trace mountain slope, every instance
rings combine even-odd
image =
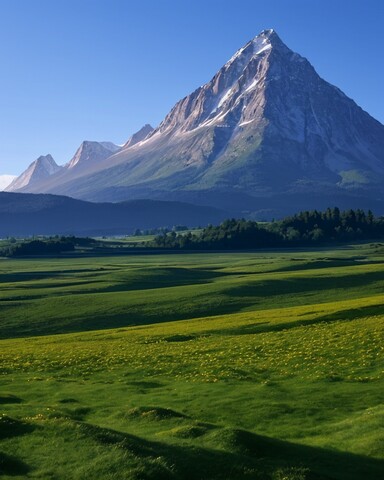
[[[74,156],[65,166],[66,170],[77,169],[86,169],[109,157],[114,153],[119,150],[119,147],[110,142],[83,141],[80,146],[76,152]]]
[[[178,102],[157,128],[139,142],[129,144],[106,160],[100,162],[80,178],[59,182],[47,182],[32,187],[32,191],[54,192],[85,199],[115,201],[130,198],[169,198],[186,199],[193,202],[220,205],[222,197],[237,197],[239,210],[260,211],[259,204],[282,202],[281,214],[293,211],[290,205],[294,199],[302,198],[305,207],[318,208],[312,197],[342,198],[345,206],[354,202],[366,201],[371,208],[384,208],[382,185],[384,177],[384,126],[371,117],[337,88],[321,79],[308,61],[288,48],[273,30],[265,30],[239,50],[234,55],[209,82]]]
[[[42,194],[27,194],[0,192],[0,237],[15,236],[70,234],[82,235],[127,234],[131,233],[137,228],[143,229],[177,225],[197,226],[218,223],[226,217],[226,213],[215,208],[198,206],[180,202],[167,202],[147,200],[141,200],[118,203],[92,203],[61,196]]]
[[[28,187],[32,187],[37,184],[59,171],[60,171],[62,167],[58,166],[51,155],[49,154],[45,156],[41,156],[29,165],[29,167],[18,177],[13,180],[8,186],[5,190],[10,191],[17,190]]]
[[[154,128],[149,124],[145,124],[139,131],[132,135],[124,145],[123,148],[127,148],[132,146],[144,140],[149,134],[153,132]]]
[[[41,157],[30,165],[30,167],[11,183],[6,190],[10,192],[35,192],[55,190],[55,185],[67,182],[86,174],[101,162],[120,150],[121,147],[109,142],[83,141],[71,160],[63,166],[56,166],[50,170],[46,169],[48,173],[40,172],[42,169],[41,165],[45,165],[47,161],[45,160],[49,157],[53,160],[51,156]]]

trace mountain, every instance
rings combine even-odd
[[[122,146],[117,145],[112,142],[105,141],[103,142],[99,142],[102,146],[108,150],[113,153],[115,153],[122,148],[120,147]]]
[[[76,152],[74,156],[65,166],[66,170],[77,169],[86,169],[93,166],[99,162],[109,157],[121,148],[109,142],[84,141],[80,146]]]
[[[58,166],[51,155],[49,154],[45,156],[41,156],[29,165],[29,167],[18,177],[14,179],[11,183],[5,190],[8,191],[18,190],[24,188],[33,188],[33,186],[38,184],[55,173],[61,170],[62,167]]]
[[[36,192],[55,191],[57,187],[72,182],[79,177],[87,174],[98,166],[101,161],[108,159],[110,156],[119,151],[122,147],[110,142],[83,141],[74,154],[73,158],[62,167],[56,171],[57,175],[43,176],[39,179],[38,184],[23,181],[29,176],[29,172],[33,164],[24,172],[9,187],[6,191],[15,192]],[[127,143],[133,144],[138,142],[154,129],[148,124],[130,137]]]
[[[195,226],[220,223],[227,216],[226,212],[210,207],[203,207],[180,202],[171,202],[147,200],[139,200],[117,203],[91,203],[67,197],[47,194],[27,194],[0,192],[0,237],[40,235],[65,235],[69,234],[82,235],[100,235],[131,234],[136,228],[144,229],[182,225]]]
[[[154,128],[149,124],[145,124],[139,131],[132,135],[124,145],[123,147],[124,149],[132,146],[146,139],[147,136],[154,131]]]
[[[9,185],[6,191],[11,192],[35,192],[55,190],[55,184],[61,185],[87,173],[101,162],[120,150],[122,148],[110,142],[83,141],[71,160],[62,167],[57,166],[50,155],[46,157],[41,157],[30,165],[26,171],[24,172]],[[46,174],[44,168],[48,164],[47,172]],[[53,168],[49,167],[54,164]]]
[[[147,134],[143,140],[126,144],[121,150],[86,171],[82,176],[63,182],[44,182],[28,187],[29,191],[58,193],[94,201],[117,201],[132,198],[151,198],[181,200],[224,207],[230,206],[236,214],[275,216],[290,213],[299,208],[320,208],[338,203],[343,208],[367,205],[378,213],[384,213],[384,127],[338,89],[321,78],[307,60],[287,47],[274,30],[265,30],[235,53],[210,81],[177,103],[156,129]]]
[[[17,177],[15,175],[11,175],[3,174],[4,175],[0,175],[0,191],[2,191],[7,187],[11,184],[10,183]]]

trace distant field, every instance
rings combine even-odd
[[[277,480],[384,479],[384,344],[384,246],[362,245],[335,249],[280,251],[249,253],[221,253],[0,260],[0,415],[0,471],[4,478],[80,479],[265,479]]]

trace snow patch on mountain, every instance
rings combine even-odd
[[[101,143],[93,147],[84,144],[64,171],[33,187],[34,192],[50,192],[76,196],[94,201],[140,197],[195,192],[196,198],[204,191],[209,195],[228,190],[250,196],[268,198],[280,195],[293,195],[317,191],[321,196],[345,194],[345,190],[357,184],[357,177],[366,179],[367,198],[374,198],[375,194],[368,190],[368,186],[379,191],[384,180],[384,126],[372,118],[339,90],[321,78],[307,60],[289,49],[273,30],[265,30],[236,52],[211,80],[179,101],[155,130],[148,124],[131,136],[122,149],[113,154]],[[97,150],[103,152],[99,160],[96,154]]]

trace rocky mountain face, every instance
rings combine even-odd
[[[153,132],[154,128],[149,124],[145,124],[139,131],[132,135],[124,145],[123,148],[127,148],[132,146],[146,139],[146,138],[149,134]]]
[[[34,184],[29,191],[58,193],[95,201],[116,201],[131,198],[153,198],[187,200],[196,203],[225,207],[232,206],[237,213],[267,212],[271,215],[291,213],[297,204],[302,208],[319,208],[337,203],[344,207],[367,204],[372,208],[379,207],[384,211],[384,196],[382,186],[384,178],[384,126],[374,119],[337,88],[320,78],[308,60],[290,50],[273,30],[265,30],[239,50],[232,57],[209,82],[178,102],[157,128],[131,138],[121,150],[94,165],[79,177],[63,182],[59,181]]]
[[[45,156],[41,156],[29,165],[29,166],[19,177],[15,178],[5,190],[8,191],[18,190],[24,188],[33,188],[34,185],[39,185],[43,181],[52,175],[61,170],[62,167],[58,166],[51,155],[49,154]]]

